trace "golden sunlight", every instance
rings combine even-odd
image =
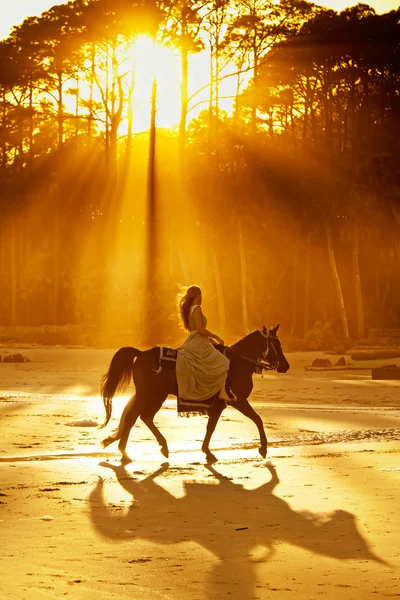
[[[159,44],[148,36],[140,36],[132,45],[129,51],[129,55],[132,60],[132,69],[134,74],[133,111],[133,131],[138,132],[148,130],[150,125],[150,110],[152,83],[155,77],[157,84],[157,126],[163,128],[170,128],[179,123],[180,111],[180,96],[179,55],[176,49],[168,48]]]

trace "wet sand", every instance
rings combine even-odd
[[[128,395],[116,399],[112,421],[106,429],[66,425],[83,419],[101,422],[104,414],[98,392],[98,380],[107,367],[114,350],[25,348],[20,351],[32,360],[26,364],[0,364],[0,526],[2,545],[1,598],[32,600],[68,598],[106,600],[110,598],[215,600],[219,598],[250,600],[276,598],[343,600],[400,597],[399,507],[400,447],[399,382],[372,382],[369,371],[307,372],[303,369],[318,353],[288,354],[292,367],[287,375],[254,376],[255,388],[250,401],[263,418],[270,444],[268,463],[258,455],[255,426],[231,407],[224,412],[210,446],[220,460],[212,466],[206,465],[200,449],[206,426],[205,417],[177,418],[174,399],[170,399],[155,420],[169,442],[170,457],[167,465],[151,433],[141,423],[133,428],[127,450],[135,461],[122,468],[115,445],[102,451],[99,441],[115,427]],[[17,350],[0,348],[0,354]]]

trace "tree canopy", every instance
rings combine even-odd
[[[0,326],[33,325],[89,325],[98,330],[132,329],[140,333],[144,307],[150,302],[143,282],[147,210],[149,135],[133,129],[136,74],[130,48],[141,35],[150,36],[179,54],[180,120],[172,129],[157,129],[156,141],[157,230],[159,238],[156,268],[157,293],[168,300],[161,308],[160,342],[179,338],[173,303],[178,284],[200,283],[208,294],[211,317],[218,322],[222,334],[237,336],[263,324],[284,323],[283,335],[302,339],[318,323],[327,324],[342,338],[365,337],[371,328],[400,327],[400,294],[398,272],[400,253],[400,9],[379,15],[368,5],[358,4],[339,13],[299,0],[268,2],[241,0],[73,0],[22,22],[0,46]],[[210,76],[204,86],[209,98],[191,92],[192,55],[209,52]],[[232,110],[225,109],[226,81],[231,81]]]

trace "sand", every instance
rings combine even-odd
[[[113,419],[105,431],[90,425],[101,422],[104,416],[98,390],[100,377],[107,368],[114,349],[2,348],[0,354],[20,352],[32,361],[24,364],[0,364],[0,463],[1,599],[129,599],[214,600],[222,598],[240,600],[270,599],[323,600],[382,599],[400,597],[399,504],[400,381],[372,381],[370,370],[311,372],[303,370],[319,353],[288,353],[291,370],[284,375],[255,376],[251,404],[262,416],[269,440],[269,461],[258,455],[255,426],[231,407],[224,412],[210,445],[219,461],[207,466],[200,448],[206,425],[205,417],[177,418],[175,401],[170,398],[155,420],[167,439],[171,453],[167,464],[150,432],[140,422],[132,431],[127,450],[134,461],[122,468],[115,445],[103,450],[99,442],[114,429],[129,394],[115,400]],[[386,361],[356,363],[361,367],[378,366]],[[79,426],[67,425],[87,421]]]

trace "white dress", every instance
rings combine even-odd
[[[189,327],[190,335],[178,350],[176,366],[176,372],[179,397],[183,399],[199,401],[209,399],[224,387],[229,369],[229,359],[218,351],[210,341],[208,337],[197,332],[193,314],[194,309],[200,305],[193,305],[190,310],[189,317]],[[204,328],[207,324],[207,318],[202,314]]]

